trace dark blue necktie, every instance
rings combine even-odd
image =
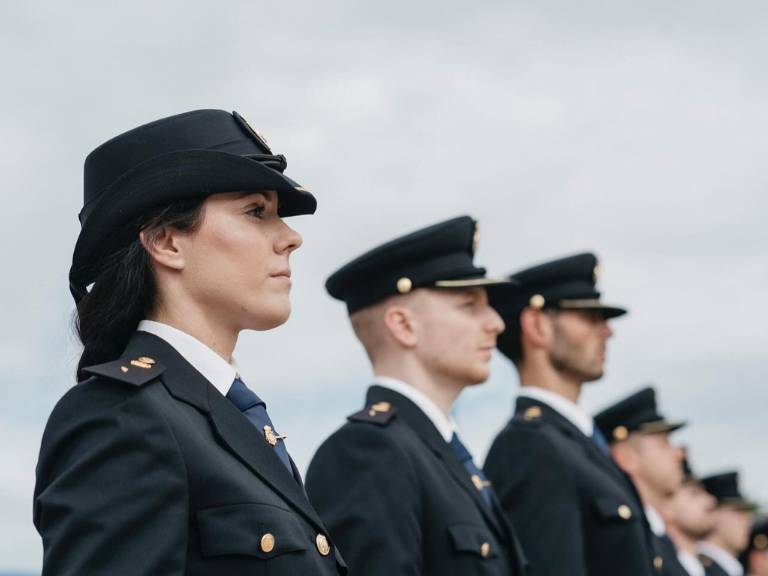
[[[226,396],[246,417],[256,427],[264,441],[271,445],[280,459],[293,476],[292,468],[287,450],[282,439],[274,429],[274,426],[267,412],[265,403],[237,377]]]
[[[491,505],[490,483],[484,474],[474,463],[470,453],[460,440],[456,433],[454,433],[449,444],[452,449],[470,475],[472,482],[477,490],[480,491],[488,507],[492,506]]]
[[[601,452],[607,457],[611,458],[611,455],[609,445],[605,437],[599,429],[595,425],[591,438],[594,443]]]

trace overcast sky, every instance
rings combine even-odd
[[[380,241],[465,212],[480,220],[481,240],[477,260],[498,274],[585,249],[602,257],[604,299],[630,307],[631,315],[615,322],[606,377],[587,388],[583,403],[593,411],[651,382],[657,385],[664,413],[691,421],[677,436],[692,449],[694,467],[703,474],[737,466],[743,473],[745,490],[768,505],[768,464],[765,453],[768,376],[767,148],[768,140],[768,6],[764,1],[494,2],[228,1],[82,2],[5,2],[0,9],[0,55],[3,89],[0,98],[0,142],[3,329],[0,333],[0,455],[0,569],[40,569],[41,544],[31,522],[34,471],[43,425],[55,402],[71,386],[79,349],[70,328],[73,305],[67,287],[67,273],[78,228],[84,157],[92,148],[118,133],[163,116],[200,108],[238,109],[289,160],[287,174],[315,193],[320,204],[316,215],[291,220],[306,240],[294,258],[294,312],[288,324],[270,333],[242,335],[236,354],[248,383],[260,393],[302,470],[321,441],[360,405],[371,373],[346,321],[344,306],[324,294],[323,279],[342,263]],[[462,396],[455,410],[467,444],[481,463],[493,437],[509,416],[517,383],[515,371],[501,358],[494,358],[492,380]]]

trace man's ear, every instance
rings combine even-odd
[[[617,465],[624,471],[629,474],[631,474],[635,471],[637,458],[634,449],[629,440],[614,442],[610,447],[612,456]]]
[[[551,321],[547,314],[539,310],[528,307],[523,310],[520,316],[521,335],[523,339],[535,348],[539,348],[546,347],[551,337],[552,330]]]
[[[398,306],[389,306],[384,313],[384,322],[387,329],[393,339],[402,346],[406,348],[414,348],[418,342],[417,327],[417,320],[412,310],[404,306],[396,305]]]
[[[182,270],[186,264],[184,256],[178,237],[179,231],[167,226],[158,230],[154,230],[150,233],[144,230],[140,231],[139,237],[141,242],[148,253],[152,261],[156,264],[174,270]]]

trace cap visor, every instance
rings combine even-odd
[[[682,421],[678,422],[658,421],[656,422],[651,422],[639,425],[637,432],[645,434],[664,433],[670,433],[686,426],[688,422]]]
[[[605,319],[615,318],[623,315],[627,313],[626,309],[621,307],[604,304],[597,299],[563,299],[558,302],[558,308],[564,310],[591,310],[600,312]]]

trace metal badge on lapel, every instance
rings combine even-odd
[[[276,434],[272,428],[268,424],[263,427],[265,439],[267,443],[274,447],[277,443],[278,440],[284,440],[286,437],[286,435]]]

